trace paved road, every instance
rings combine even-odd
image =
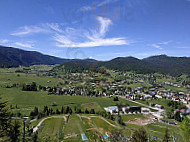
[[[125,98],[125,96],[118,96],[121,98],[125,99],[129,101],[140,105],[151,109],[159,111],[160,109],[149,106],[136,101],[130,100]]]

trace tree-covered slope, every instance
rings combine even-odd
[[[67,61],[70,61],[67,59],[63,59],[47,55],[45,55],[35,51],[26,51],[19,49],[10,47],[6,47],[0,46],[0,67],[16,67],[20,65],[26,66],[42,64],[50,65],[57,64],[61,64]]]
[[[170,57],[166,55],[157,55],[159,56],[154,56],[146,58],[141,61],[143,61],[147,63],[151,66],[158,72],[167,73],[167,74],[171,74],[175,75],[176,74],[180,74],[184,73],[186,74],[190,74],[190,58],[188,57]]]
[[[154,56],[146,58],[141,60],[133,57],[120,57],[107,61],[91,62],[87,60],[83,60],[73,61],[65,63],[56,69],[64,67],[65,70],[72,72],[81,72],[84,70],[92,70],[97,71],[99,67],[104,66],[108,69],[110,69],[122,71],[134,71],[138,73],[153,73],[157,72],[167,74],[175,75],[186,74],[190,74],[190,58],[188,57],[171,57],[164,55],[160,55],[158,56]]]

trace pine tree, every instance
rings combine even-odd
[[[32,138],[32,141],[35,142],[39,141],[38,140],[38,134],[36,133],[35,132]]]
[[[20,130],[20,125],[18,121],[14,120],[16,121],[13,123],[13,125],[10,130],[10,141],[13,142],[19,142],[19,136],[21,135],[20,132],[19,128]]]
[[[64,114],[64,107],[62,106],[61,110],[61,114]]]
[[[182,119],[180,115],[180,111],[177,111],[174,116],[174,119],[180,122],[182,121]]]
[[[7,102],[0,102],[0,137],[2,137],[8,135],[10,128],[11,124],[10,123],[11,120],[10,113],[7,107]],[[1,97],[0,99],[1,101]]]
[[[163,142],[169,142],[170,140],[170,138],[168,128],[166,128],[165,133],[163,140]]]
[[[181,132],[186,142],[190,142],[190,119],[187,117],[186,116],[180,125]]]

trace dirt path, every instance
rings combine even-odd
[[[38,124],[37,126],[33,128],[33,133],[37,132],[37,131],[43,122],[48,119],[53,118],[63,118],[65,121],[66,123],[67,118],[66,120],[66,116],[50,116],[52,117],[47,117],[42,119]]]

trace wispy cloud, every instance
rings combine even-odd
[[[77,30],[72,28],[72,32],[68,32],[66,29],[63,33],[64,34],[56,34],[53,38],[56,42],[56,46],[59,47],[90,47],[105,46],[124,45],[128,45],[132,42],[131,41],[127,41],[124,37],[117,37],[109,38],[105,38],[106,32],[110,31],[109,30],[109,26],[113,23],[112,22],[110,19],[103,17],[97,17],[98,22],[99,20],[99,25],[100,25],[98,29],[89,31],[85,30],[82,32],[77,32]],[[76,37],[81,37],[82,41]]]
[[[159,44],[163,45],[167,45],[173,41],[171,40],[167,41],[166,41],[158,43]]]
[[[94,8],[91,6],[84,6],[80,8],[80,9],[78,10],[83,12],[92,10]]]
[[[29,35],[42,33],[47,34],[58,32],[61,32],[59,33],[64,32],[61,29],[62,26],[64,26],[64,23],[45,23],[37,25],[25,26],[20,27],[15,31],[13,32],[9,35],[16,36],[25,36]]]
[[[26,41],[20,40],[13,40],[7,39],[4,39],[0,40],[0,45],[9,47],[24,48],[34,48],[35,46],[35,41],[33,40],[24,40]]]
[[[127,42],[124,38],[112,38],[104,39],[100,39],[93,41],[80,42],[76,43],[78,42],[72,42],[72,41],[68,39],[63,36],[58,35],[53,38],[59,43],[56,43],[56,46],[59,47],[91,47],[106,46],[122,45],[129,45],[130,43],[131,42]]]
[[[118,1],[119,0],[105,0],[103,1],[96,6],[100,7],[110,3],[114,3]]]
[[[190,46],[181,46],[179,47],[176,48],[183,49],[190,49]]]
[[[164,49],[158,44],[151,44],[148,46],[156,47],[154,48],[160,49]]]
[[[148,46],[151,46],[158,49],[163,49],[163,46],[167,45],[172,42],[174,41],[170,40],[169,41],[165,41],[153,44],[148,44]]]
[[[18,42],[13,43],[17,46],[27,48],[33,48],[34,47],[33,43],[26,43]]]
[[[48,31],[48,30],[38,26],[24,26],[22,27],[21,27],[17,30],[11,33],[11,35],[16,36],[20,36],[32,34],[39,33],[47,33]]]
[[[5,44],[9,43],[9,40],[7,39],[0,39],[0,44]]]
[[[128,45],[132,43],[133,42],[125,39],[127,38],[123,37],[115,37],[107,38],[105,37],[107,32],[109,31],[109,27],[112,25],[112,21],[109,18],[99,16],[95,17],[99,24],[98,28],[92,29],[77,29],[70,27],[65,27],[65,24],[61,23],[46,23],[38,25],[19,27],[15,32],[11,33],[11,35],[16,36],[23,36],[35,34],[44,33],[48,35],[46,36],[51,36],[53,41],[55,41],[55,46],[60,47],[92,47],[103,46],[124,45]],[[22,43],[22,45],[19,41],[16,45],[24,47],[33,48],[27,43]]]
[[[84,6],[79,9],[79,11],[84,12],[93,10],[99,7],[101,7],[108,4],[117,2],[119,0],[105,0],[99,3],[94,4],[90,6]]]

